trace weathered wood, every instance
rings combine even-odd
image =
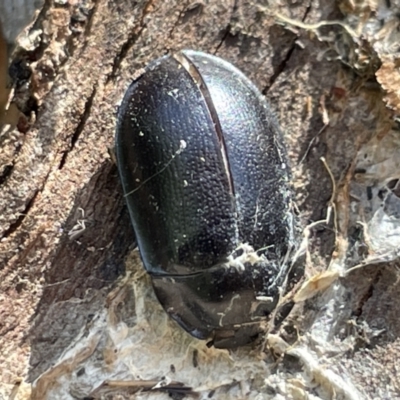
[[[12,57],[10,72],[14,85],[13,101],[22,113],[16,128],[2,126],[0,140],[0,398],[83,398],[111,388],[105,380],[132,381],[131,393],[165,377],[173,380],[172,396],[193,395],[189,387],[204,398],[215,390],[215,398],[333,398],[400,398],[397,360],[400,353],[399,298],[400,282],[396,262],[371,265],[344,276],[343,271],[374,252],[359,226],[361,204],[354,201],[357,161],[370,139],[387,137],[393,133],[393,115],[385,106],[385,97],[374,77],[381,59],[371,50],[367,36],[361,41],[361,29],[353,35],[341,25],[309,26],[317,22],[339,20],[345,23],[378,19],[372,11],[367,15],[341,1],[342,13],[333,2],[303,1],[271,2],[267,5],[239,0],[211,1],[72,0],[45,2],[32,26],[21,36]],[[266,349],[240,349],[231,353],[209,348],[182,332],[161,310],[143,273],[137,253],[132,251],[134,240],[116,171],[107,151],[113,144],[117,107],[135,72],[156,57],[181,48],[193,48],[220,55],[244,71],[268,97],[284,130],[294,170],[294,186],[304,227],[326,217],[328,207],[336,203],[337,223],[330,221],[309,229],[306,277],[336,265],[339,269],[325,293],[298,304],[278,336],[269,336]],[[169,398],[164,391],[138,393],[135,398]],[[113,387],[127,399],[129,390],[119,383]],[[381,82],[389,81],[382,68],[378,73]],[[392,90],[389,104],[397,103],[396,90]],[[337,187],[321,160],[324,155]]]

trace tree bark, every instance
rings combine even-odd
[[[400,326],[399,311],[400,282],[397,263],[397,231],[383,229],[378,214],[383,209],[397,228],[398,143],[395,118],[398,98],[396,63],[396,6],[385,5],[385,18],[369,4],[354,6],[352,2],[321,2],[313,0],[257,2],[237,0],[211,1],[107,0],[45,1],[32,24],[19,36],[10,61],[12,103],[21,111],[16,126],[2,125],[0,141],[0,398],[35,399],[132,398],[196,398],[337,399],[400,398],[400,383],[397,374],[400,349]],[[191,338],[169,319],[156,301],[134,245],[134,237],[115,166],[108,153],[113,145],[117,108],[134,74],[155,58],[183,48],[197,49],[223,57],[241,69],[266,95],[282,126],[292,163],[297,203],[304,228],[305,284],[292,313],[280,331],[266,337],[265,346],[228,351],[207,348],[204,342]],[[361,268],[347,274],[349,268],[361,264]],[[167,386],[150,390],[160,381]]]

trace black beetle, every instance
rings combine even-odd
[[[128,88],[118,114],[116,149],[118,167],[143,263],[152,280],[155,292],[166,312],[191,334],[200,339],[209,339],[217,347],[233,347],[251,342],[261,331],[263,325],[278,304],[281,286],[286,276],[288,263],[284,261],[294,242],[294,220],[291,208],[290,174],[282,135],[265,99],[247,77],[231,64],[217,57],[197,51],[186,50],[153,61]]]

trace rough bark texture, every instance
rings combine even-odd
[[[388,194],[396,193],[399,145],[395,114],[398,109],[397,32],[399,6],[394,2],[332,2],[313,0],[254,2],[235,0],[216,1],[107,0],[45,1],[32,25],[19,38],[11,60],[10,73],[13,84],[13,101],[21,112],[17,126],[3,125],[0,137],[0,398],[65,399],[107,396],[111,398],[169,398],[165,390],[131,394],[139,388],[147,389],[166,378],[184,385],[175,384],[169,392],[174,398],[192,397],[280,399],[288,398],[385,399],[400,398],[398,371],[400,319],[400,283],[393,230],[386,235],[373,223],[378,199],[388,209]],[[315,291],[315,297],[298,303],[280,335],[270,337],[263,348],[246,348],[231,352],[206,348],[204,343],[190,338],[165,316],[153,295],[133,247],[134,239],[116,170],[107,150],[113,143],[117,107],[135,72],[154,58],[182,48],[202,49],[231,61],[253,80],[271,102],[284,131],[294,171],[294,186],[305,232],[306,276],[305,298]],[[117,386],[118,397],[111,387],[99,388],[107,380],[131,380],[131,387]],[[324,219],[333,205],[335,211],[327,223],[311,224]],[[366,266],[346,274],[347,269],[361,263]],[[391,223],[397,226],[397,213],[392,213]],[[342,23],[315,25],[322,21],[338,21]],[[326,291],[317,290],[328,280]],[[325,157],[327,169],[319,158]],[[399,207],[392,198],[392,208]]]

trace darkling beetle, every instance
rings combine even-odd
[[[118,114],[116,137],[117,162],[125,196],[144,266],[151,277],[156,295],[166,312],[194,337],[201,339],[209,339],[214,346],[228,348],[249,343],[259,335],[280,300],[280,288],[288,274],[287,257],[295,241],[295,219],[291,210],[292,194],[289,186],[290,172],[281,132],[266,100],[246,76],[231,64],[215,56],[196,51],[185,50],[172,55],[165,56],[152,62],[127,90]]]

